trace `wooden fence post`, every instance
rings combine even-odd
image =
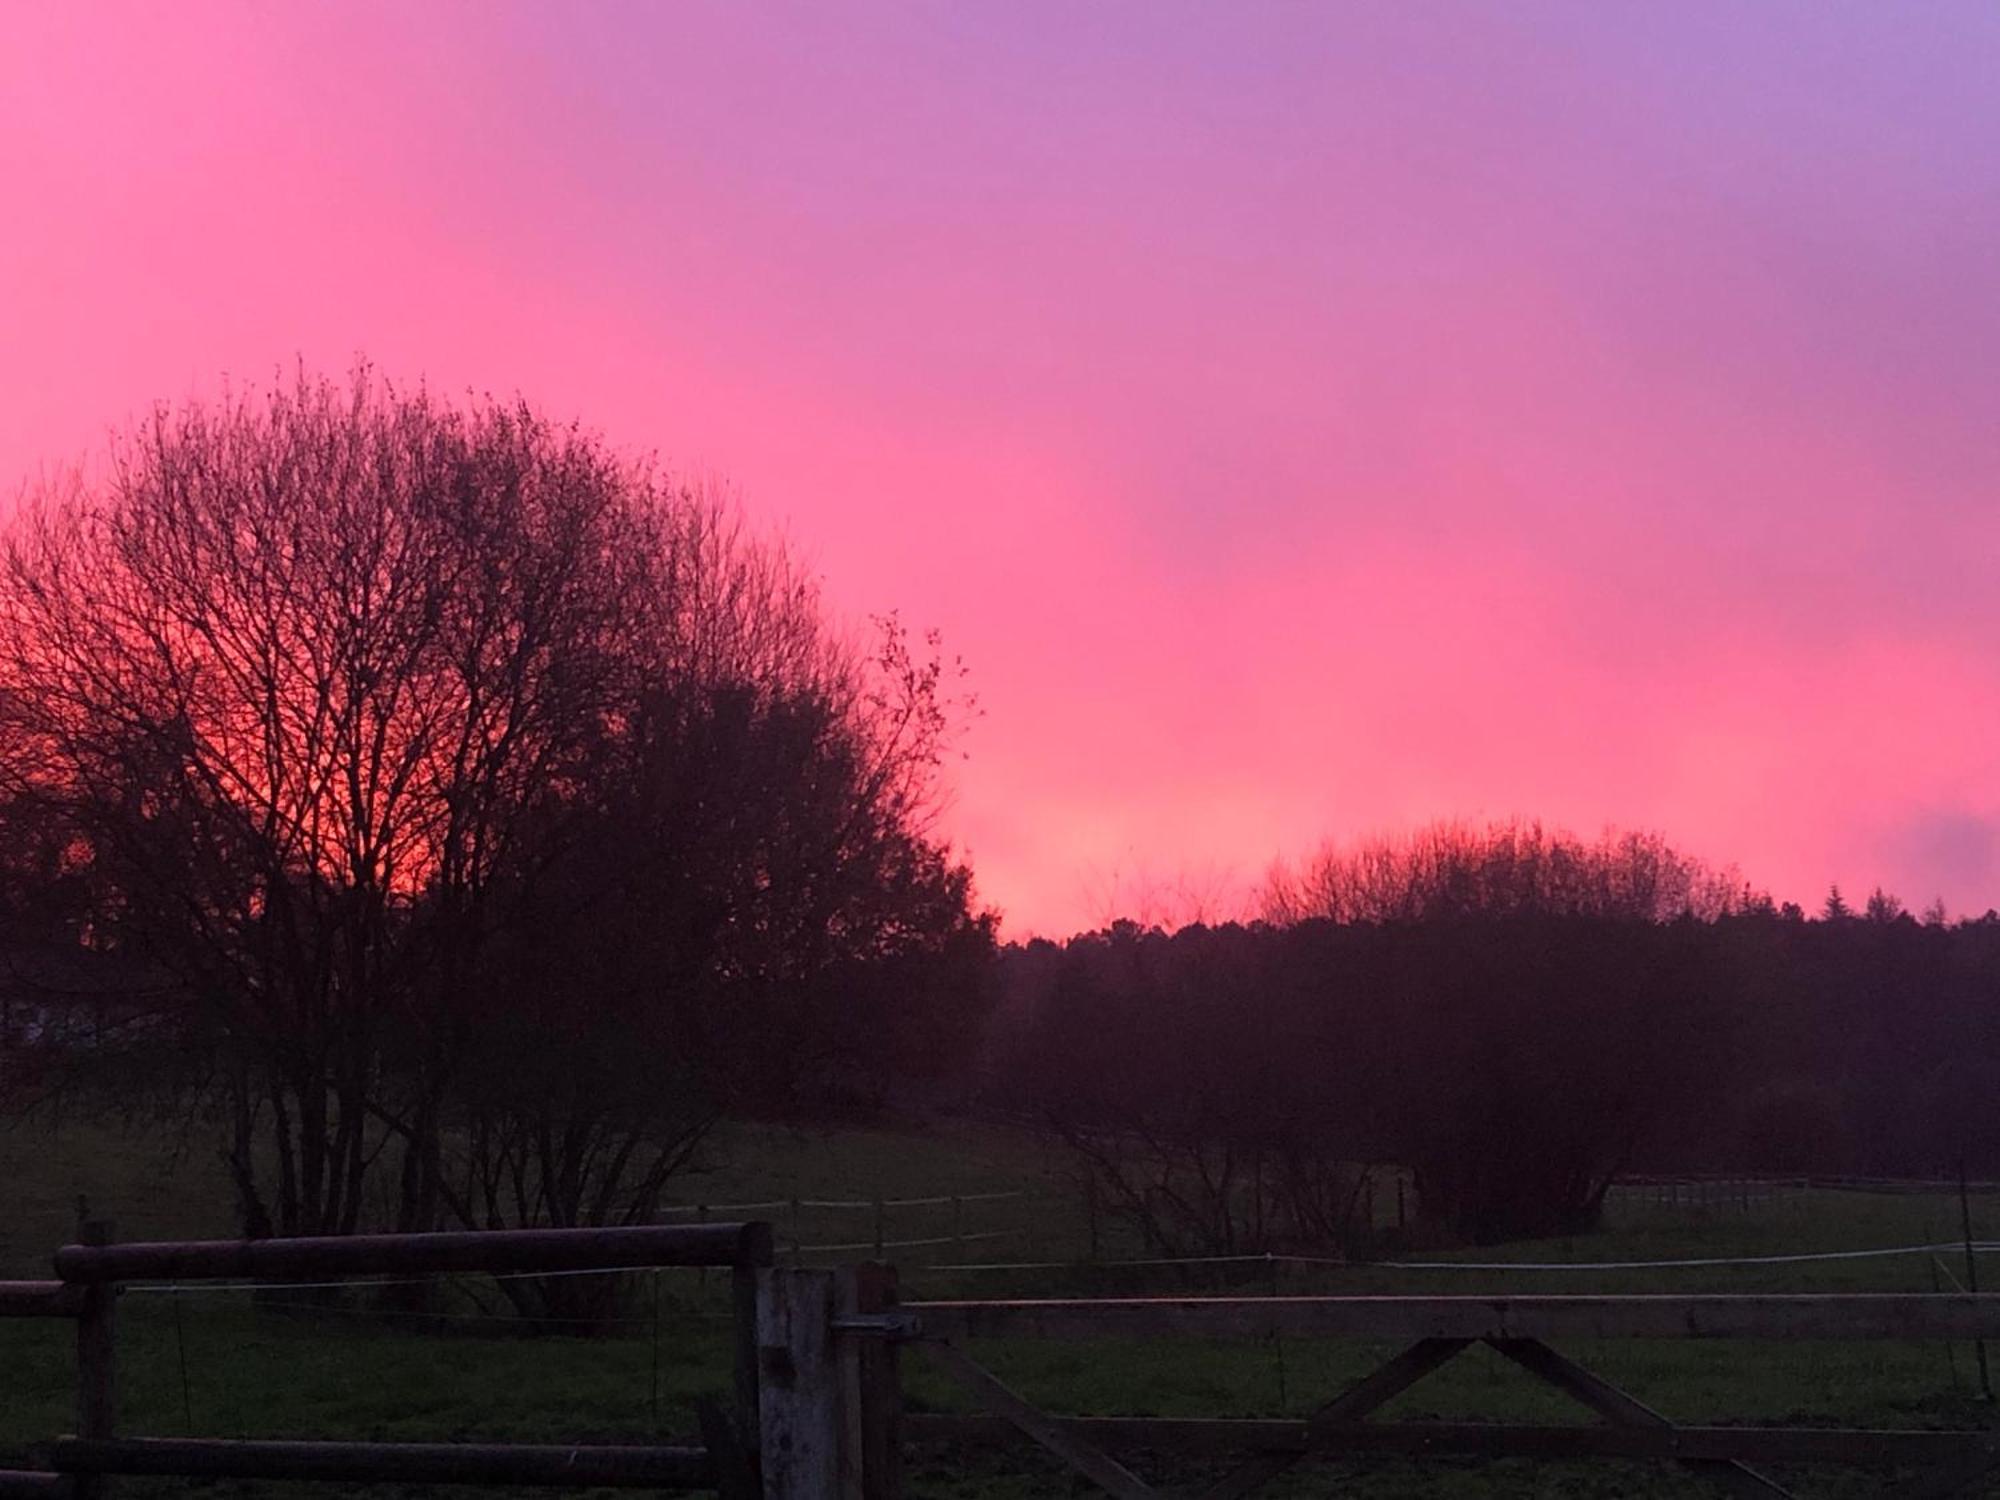
[[[851,1354],[843,1371],[842,1341],[837,1340],[832,1321],[840,1307],[840,1273],[828,1270],[774,1267],[758,1273],[757,1324],[761,1467],[764,1500],[859,1500],[859,1458]]]
[[[84,1288],[76,1321],[77,1392],[76,1435],[83,1440],[105,1440],[115,1436],[117,1395],[115,1351],[117,1282],[91,1283]],[[108,1479],[98,1474],[78,1474],[71,1489],[75,1500],[104,1500],[110,1488]],[[94,1247],[112,1244],[113,1225],[107,1220],[90,1220],[79,1226],[80,1243]]]
[[[902,1500],[902,1404],[898,1344],[888,1337],[866,1337],[850,1340],[856,1345],[861,1459],[861,1493],[864,1500]],[[898,1280],[893,1266],[869,1262],[853,1268],[854,1309],[861,1315],[893,1314],[899,1304]]]
[[[752,1458],[760,1451],[760,1363],[759,1312],[760,1296],[758,1267],[740,1264],[732,1269],[732,1290],[735,1418],[737,1439]]]
[[[1965,1246],[1966,1292],[1976,1295],[1979,1289],[1968,1191],[1963,1155],[1958,1162],[1958,1189]],[[1975,1340],[1976,1363],[1983,1398],[1989,1403],[1994,1401],[1995,1395],[1991,1382],[1986,1345],[1983,1338]]]

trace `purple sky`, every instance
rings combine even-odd
[[[1531,814],[1590,833],[1606,822],[1652,827],[1808,904],[1833,880],[1983,911],[2000,890],[2000,6],[1814,4],[1785,5],[525,5],[12,7],[0,21],[0,485],[77,458],[153,399],[197,396],[303,358],[337,372],[363,351],[390,376],[526,394],[697,476],[722,476],[813,559],[842,610],[897,608],[966,656],[982,699],[950,824],[1015,933],[1092,923],[1147,886],[1247,887],[1275,854],[1444,816]]]

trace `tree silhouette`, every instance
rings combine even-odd
[[[1864,915],[1867,920],[1877,922],[1890,922],[1906,915],[1903,903],[1878,885],[1872,890],[1865,907]]]
[[[815,591],[779,549],[752,540],[728,508],[514,402],[449,404],[360,370],[345,386],[303,375],[270,393],[158,412],[119,441],[100,480],[36,499],[8,531],[0,638],[0,791],[73,838],[92,884],[95,936],[173,978],[161,1016],[232,1125],[226,1150],[247,1231],[344,1232],[357,1226],[374,1163],[397,1163],[396,1223],[584,1222],[645,1214],[663,1178],[749,1070],[721,1055],[763,1023],[803,1036],[782,1005],[841,1004],[826,976],[991,935],[971,911],[969,882],[928,833],[937,770],[955,712],[943,661],[917,655],[892,622],[878,660],[861,657],[823,620]],[[790,1079],[807,1059],[764,1038],[761,1076]]]

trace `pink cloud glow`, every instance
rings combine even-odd
[[[1756,6],[951,7],[501,6],[15,8],[0,23],[0,483],[76,458],[136,410],[303,359],[338,370],[362,350],[392,376],[524,393],[688,471],[721,474],[814,560],[839,606],[937,624],[972,666],[986,713],[969,738],[951,825],[1016,934],[1092,922],[1108,871],[1222,872],[1249,883],[1276,853],[1437,817],[1528,814],[1590,832],[1606,822],[1653,827],[1806,903],[1831,880],[1979,910],[2000,902],[2000,504],[2000,93],[2000,12],[1974,2],[1904,13],[1814,4]]]

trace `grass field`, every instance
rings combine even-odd
[[[674,1272],[636,1286],[630,1322],[610,1338],[518,1337],[469,1314],[445,1337],[391,1331],[358,1306],[329,1310],[255,1309],[238,1293],[127,1294],[121,1309],[122,1426],[134,1434],[626,1441],[693,1432],[692,1401],[725,1385],[727,1325],[718,1283]],[[979,1249],[978,1260],[1071,1259],[1088,1241],[1081,1208],[1033,1143],[1006,1132],[958,1127],[924,1133],[851,1130],[822,1134],[749,1127],[729,1132],[677,1195],[683,1203],[1023,1192],[1023,1198],[964,1208],[966,1231],[1019,1230]],[[1677,1420],[1901,1427],[1983,1426],[1993,1414],[1973,1393],[1972,1350],[1939,1345],[1631,1342],[1565,1351]],[[1251,1416],[1305,1413],[1391,1351],[1348,1343],[1186,1341],[1094,1344],[1014,1341],[977,1346],[974,1353],[1017,1389],[1052,1410],[1093,1414]],[[221,1175],[196,1151],[176,1153],[147,1132],[72,1123],[0,1132],[0,1276],[47,1275],[47,1251],[69,1236],[79,1192],[127,1238],[229,1234]],[[1459,1258],[1523,1260],[1627,1260],[1878,1247],[1955,1238],[1958,1204],[1947,1199],[1821,1193],[1744,1212],[1625,1206],[1600,1234]],[[1936,1271],[1923,1257],[1773,1266],[1577,1273],[1427,1272],[1333,1266],[1228,1277],[1242,1291],[1931,1291]],[[1617,1466],[1434,1463],[1304,1466],[1272,1495],[1322,1493],[1338,1478],[1356,1496],[1701,1494],[1701,1484],[1668,1470]],[[0,1452],[70,1428],[72,1373],[66,1325],[0,1322]],[[1572,1422],[1579,1414],[1487,1351],[1475,1349],[1401,1398],[1384,1416]],[[894,1252],[909,1297],[1175,1291],[1226,1284],[1177,1270],[965,1273],[929,1270],[941,1251]],[[1070,1493],[1067,1478],[1026,1448],[913,1454],[912,1493],[980,1500]],[[807,1244],[869,1240],[873,1212],[800,1210]],[[1787,1477],[1809,1496],[1875,1493],[1883,1477],[1818,1470]],[[891,1210],[889,1239],[949,1235],[949,1208]],[[906,1379],[913,1406],[954,1411],[964,1405],[913,1356]],[[1211,1471],[1135,1454],[1134,1469],[1161,1482],[1188,1487]],[[1974,1204],[1979,1234],[2000,1228],[1992,1201]],[[132,1483],[131,1494],[179,1492]]]

